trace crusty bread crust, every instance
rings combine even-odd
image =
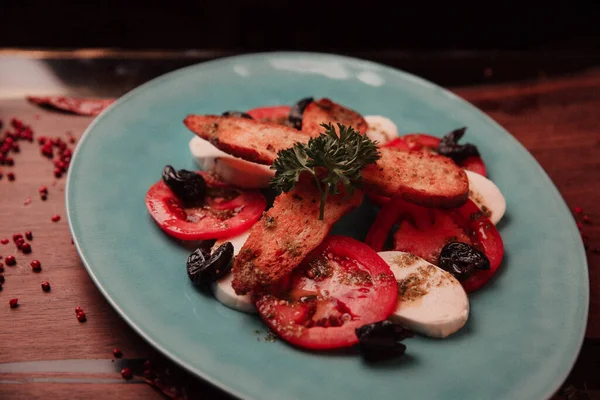
[[[364,118],[357,112],[335,103],[329,99],[323,98],[310,103],[306,108],[303,114],[302,125],[302,131],[312,137],[317,137],[323,130],[322,123],[330,123],[335,124],[339,123],[346,126],[350,126],[364,135],[368,129],[368,125]]]
[[[248,161],[270,166],[277,157],[277,151],[291,147],[297,142],[306,142],[308,136],[293,128],[274,123],[260,122],[244,118],[230,117],[223,117],[212,115],[188,115],[184,121],[185,125],[193,132],[202,138],[209,141],[216,147],[225,152]]]
[[[416,151],[403,151],[380,148],[382,157],[377,163],[365,167],[363,171],[364,188],[375,193],[391,197],[400,196],[407,201],[424,206],[450,208],[460,206],[466,202],[468,195],[468,180],[465,172],[448,158],[434,154]],[[307,136],[292,128],[275,124],[258,122],[243,118],[190,115],[184,121],[187,127],[201,137],[208,140],[221,150],[246,160],[270,166],[276,158],[278,151],[292,147],[295,142],[307,142]]]
[[[250,235],[235,260],[233,268],[234,279],[232,285],[237,294],[245,294],[259,287],[271,284],[286,276],[301,263],[304,258],[323,241],[336,221],[362,203],[363,193],[357,189],[351,198],[345,200],[343,195],[329,196],[324,209],[324,219],[319,221],[320,195],[312,179],[302,179],[290,193],[283,193],[276,198],[273,207],[264,213],[261,219],[251,228]]]
[[[418,151],[402,151],[380,148],[381,157],[375,164],[371,164],[365,167],[362,172],[364,188],[376,194],[390,197],[399,196],[409,202],[429,207],[449,208],[458,207],[467,201],[469,188],[466,173],[450,159],[436,154]]]

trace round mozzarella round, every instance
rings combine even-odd
[[[412,254],[398,251],[387,251],[378,253],[389,266],[398,283],[398,301],[396,310],[388,319],[416,332],[428,336],[438,338],[444,338],[454,333],[464,326],[469,316],[469,301],[466,293],[456,278],[449,273]]]
[[[216,250],[220,246],[226,242],[231,242],[234,248],[233,255],[234,257],[238,255],[240,250],[247,240],[250,234],[250,230],[248,230],[236,236],[225,239],[220,239],[215,242],[211,250],[212,251]]]
[[[241,295],[237,295],[232,286],[233,275],[231,272],[216,282],[212,283],[211,287],[216,299],[224,305],[232,309],[248,313],[255,313],[257,312],[255,307],[251,300],[251,294]],[[234,258],[238,254],[241,248],[248,238],[250,231],[248,231],[240,235],[224,240],[220,240],[215,243],[213,247],[213,251],[222,244],[227,241],[231,242],[234,248]]]
[[[212,287],[215,298],[224,305],[229,308],[239,311],[249,313],[255,313],[257,312],[256,308],[252,302],[250,294],[242,295],[237,295],[232,286],[233,274],[230,273],[211,285]]]
[[[499,189],[492,181],[477,173],[466,170],[469,183],[469,198],[474,201],[484,213],[488,214],[489,218],[493,224],[497,224],[503,216],[506,210],[506,202],[504,197]]]
[[[398,136],[398,131],[397,127],[395,123],[389,119],[385,117],[377,115],[369,115],[364,117],[368,125],[368,129],[366,133],[369,138],[376,141],[381,145],[386,143],[392,140]]]
[[[249,189],[263,188],[268,187],[271,179],[274,175],[274,171],[267,166],[258,164],[241,159],[228,154],[220,150],[207,141],[197,136],[190,140],[189,145],[190,151],[197,163],[203,170],[213,172],[220,176],[224,181],[236,186]]]

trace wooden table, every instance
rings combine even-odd
[[[171,382],[194,398],[230,398],[225,394],[190,376],[155,353],[112,309],[91,281],[72,244],[64,209],[64,178],[54,179],[51,161],[41,156],[38,144],[21,142],[21,153],[14,155],[15,167],[1,167],[5,175],[0,181],[0,238],[11,238],[11,243],[0,246],[0,256],[17,255],[17,267],[5,267],[6,282],[0,296],[0,399],[57,398],[92,398],[145,399],[164,397],[160,392],[142,380],[143,361],[152,359],[163,380]],[[600,246],[600,70],[590,70],[568,77],[535,79],[526,83],[480,86],[452,89],[457,93],[481,108],[513,134],[537,159],[550,176],[571,208],[581,207],[593,223],[583,227],[590,249],[588,253],[591,293],[590,313],[584,346],[573,371],[555,398],[566,398],[586,391],[588,398],[600,398],[600,255],[591,250]],[[18,98],[0,100],[0,117],[6,125],[13,116],[32,126],[36,136],[60,137],[67,141],[71,134],[78,138],[91,121],[91,117],[74,116],[41,109]],[[32,230],[32,254],[26,255],[17,252],[12,241],[12,234]],[[127,365],[137,375],[131,380],[122,380],[119,370]],[[78,322],[73,309],[82,306],[88,316],[85,323]],[[34,259],[41,261],[43,271],[34,273],[28,263]],[[38,190],[43,184],[49,188],[48,200],[41,201]],[[8,299],[19,297],[19,308],[9,309]],[[52,289],[47,293],[40,288],[41,281],[50,281]],[[114,358],[112,351],[117,346],[125,355],[120,359]],[[17,180],[9,183],[6,174],[13,170]],[[57,214],[63,218],[53,223],[51,217]]]

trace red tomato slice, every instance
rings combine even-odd
[[[484,163],[481,157],[476,156],[472,156],[465,159],[460,165],[464,169],[477,173],[487,178],[487,171]]]
[[[433,264],[437,265],[441,249],[450,241],[456,241],[473,245],[471,238],[453,219],[450,215],[439,210],[431,209],[423,216],[415,217],[413,221],[402,220],[400,225],[394,236],[394,249],[417,255]]]
[[[440,142],[440,138],[425,134],[409,134],[402,136],[407,143],[410,150],[430,150],[435,151],[438,147]]]
[[[272,122],[280,124],[285,124],[291,109],[291,106],[283,105],[278,106],[274,106],[262,107],[249,110],[246,112],[256,120],[262,122]]]
[[[258,191],[242,191],[217,180],[211,175],[204,173],[199,173],[204,176],[208,189],[204,205],[200,207],[184,208],[180,201],[162,180],[151,186],[147,192],[145,201],[149,213],[162,230],[172,237],[184,240],[203,240],[229,238],[240,234],[247,230],[259,219],[267,204],[263,195]]]
[[[424,134],[408,134],[397,138],[383,145],[383,147],[388,147],[397,149],[402,150],[424,150],[426,149],[435,151],[439,145],[440,139],[436,137],[430,135]]]
[[[403,137],[398,137],[382,145],[381,147],[392,148],[400,150],[404,150],[406,151],[410,150],[406,141]]]
[[[376,194],[372,193],[367,193],[368,198],[374,203],[380,207],[382,207],[392,199],[389,197]]]
[[[501,263],[504,253],[504,248],[503,241],[498,231],[494,225],[478,207],[475,203],[470,200],[459,208],[453,211],[454,218],[465,230],[469,232],[474,246],[486,254],[490,262],[490,270],[477,270],[461,283],[467,292],[472,292],[484,286],[492,277],[496,272]]]
[[[448,210],[426,208],[408,203],[396,197],[387,203],[381,210],[367,236],[366,243],[376,251],[382,251],[394,225],[398,223],[399,227],[394,236],[394,249],[411,253],[423,258],[432,263],[437,265],[440,252],[444,245],[451,241],[457,241],[469,244],[484,252],[490,261],[490,270],[477,270],[469,277],[461,282],[467,292],[475,291],[487,283],[497,270],[503,258],[504,248],[502,239],[496,228],[477,206],[470,199],[461,207]]]
[[[311,349],[327,349],[351,346],[359,342],[354,330],[363,325],[386,319],[395,310],[397,297],[397,286],[394,276],[389,267],[373,250],[363,243],[349,237],[337,236],[330,236],[304,260],[302,264],[286,279],[274,286],[269,293],[256,295],[256,305],[261,317],[281,338],[296,346]]]
[[[419,212],[424,207],[421,207],[405,202],[399,198],[391,199],[389,197],[387,203],[382,207],[377,216],[366,237],[365,242],[368,245],[377,252],[383,251],[387,241],[388,237],[391,232],[394,225],[402,218],[411,218],[411,211],[415,213]]]

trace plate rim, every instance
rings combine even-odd
[[[435,88],[440,91],[440,95],[444,95],[466,108],[472,113],[506,134],[511,141],[531,158],[540,175],[550,184],[551,189],[561,204],[568,210],[571,210],[557,187],[542,166],[523,144],[519,141],[506,129],[482,110],[450,90],[422,77],[392,66],[360,58],[325,52],[291,51],[269,51],[265,52],[255,52],[223,57],[186,66],[160,75],[128,91],[109,106],[88,125],[78,142],[72,158],[73,166],[83,145],[97,124],[113,110],[155,85],[176,77],[185,75],[206,65],[227,64],[237,60],[260,59],[270,57],[325,57],[329,59],[360,64],[383,69],[403,80],[407,79],[421,87]],[[72,168],[68,171],[65,189],[65,206],[70,233],[79,256],[88,274],[102,295],[119,315],[131,328],[147,342],[166,357],[193,374],[233,396],[243,399],[260,400],[248,393],[242,393],[205,371],[194,366],[174,355],[167,349],[155,341],[150,334],[141,329],[120,307],[104,288],[91,267],[80,245],[74,230],[71,214],[70,196],[72,181]],[[585,317],[580,324],[576,348],[560,375],[555,377],[555,381],[547,385],[543,398],[548,399],[559,389],[570,373],[581,351],[585,336],[589,314],[590,289],[589,278],[589,266],[582,239],[578,237],[579,249],[572,248],[583,261],[587,273],[583,273],[583,313]],[[572,229],[576,226],[573,218]]]

